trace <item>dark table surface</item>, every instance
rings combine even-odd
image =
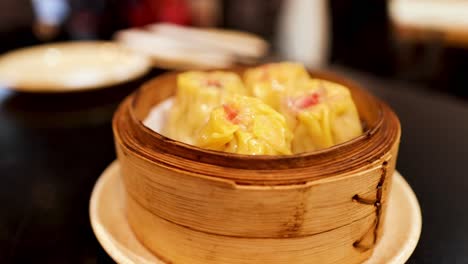
[[[101,247],[95,238],[89,222],[88,205],[93,186],[100,174],[115,158],[114,147],[110,121],[114,110],[123,97],[136,88],[138,84],[134,83],[114,89],[77,94],[43,95],[21,94],[0,88],[0,263],[112,263],[111,259]],[[468,161],[468,103],[442,95],[431,93],[403,83],[380,79],[361,73],[339,68],[333,70],[357,80],[391,105],[400,117],[403,131],[397,168],[414,189],[421,205],[423,217],[423,229],[419,243],[408,263],[468,263],[468,207],[465,203],[468,187],[467,171]]]

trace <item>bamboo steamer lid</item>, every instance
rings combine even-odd
[[[176,73],[170,73],[153,79],[124,101],[115,114],[113,124],[117,153],[127,194],[127,212],[130,225],[141,242],[156,255],[170,263],[359,263],[369,257],[382,232],[382,220],[386,210],[386,203],[395,166],[400,135],[400,125],[398,119],[389,107],[353,83],[328,73],[312,72],[311,76],[343,84],[349,88],[365,126],[365,133],[360,137],[325,150],[288,156],[251,156],[205,150],[166,138],[144,126],[142,122],[155,105],[174,95],[176,88]]]

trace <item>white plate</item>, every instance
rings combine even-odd
[[[95,235],[108,254],[118,263],[133,263],[144,264],[148,263],[165,264],[144,247],[136,238],[130,228],[125,215],[124,204],[125,192],[121,181],[119,163],[113,162],[103,173],[98,180],[93,190],[90,202],[90,218]],[[372,256],[366,263],[402,264],[408,259],[416,247],[421,231],[421,214],[419,204],[410,186],[397,171],[393,178],[393,184],[386,216],[383,237],[376,247]]]
[[[0,87],[29,92],[64,92],[102,88],[133,80],[145,74],[151,67],[149,60],[145,57],[136,54],[116,43],[100,41],[84,41],[82,42],[67,42],[35,46],[8,52],[0,57]]]

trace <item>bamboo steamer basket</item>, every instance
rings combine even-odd
[[[153,107],[175,94],[177,73],[169,73],[153,79],[123,101],[114,116],[113,125],[117,154],[126,191],[126,207],[128,221],[137,238],[152,252],[167,263],[189,263],[198,264],[221,263],[272,263],[276,264],[313,263],[360,263],[368,258],[383,232],[382,226],[396,161],[400,134],[399,120],[389,107],[352,82],[329,73],[312,71],[311,76],[343,84],[350,89],[365,128],[363,135],[345,143],[319,151],[288,156],[250,156],[206,150],[169,139],[147,128],[142,122]],[[241,74],[243,70],[235,70]]]

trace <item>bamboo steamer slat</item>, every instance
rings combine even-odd
[[[256,239],[241,237],[221,236],[214,234],[202,232],[180,226],[155,216],[132,199],[128,197],[128,218],[136,234],[145,245],[152,245],[156,250],[157,256],[169,263],[192,263],[196,264],[209,263],[265,263],[278,264],[301,263],[361,263],[370,256],[371,251],[356,250],[353,246],[354,241],[361,239],[362,235],[373,227],[374,217],[370,215],[345,226],[312,236],[302,236],[290,238],[256,238]],[[372,243],[368,236],[366,244]]]
[[[400,133],[399,121],[393,112],[384,104],[354,84],[333,75],[313,72],[313,76],[341,83],[350,88],[362,119],[366,125],[366,131],[361,137],[322,151],[289,156],[249,156],[205,150],[168,139],[144,126],[142,122],[153,106],[175,94],[175,72],[153,79],[122,103],[115,115],[113,124],[117,153],[127,194],[127,210],[129,223],[137,236],[149,250],[172,263],[359,263],[368,258],[382,233],[382,223],[392,175],[395,167]]]

